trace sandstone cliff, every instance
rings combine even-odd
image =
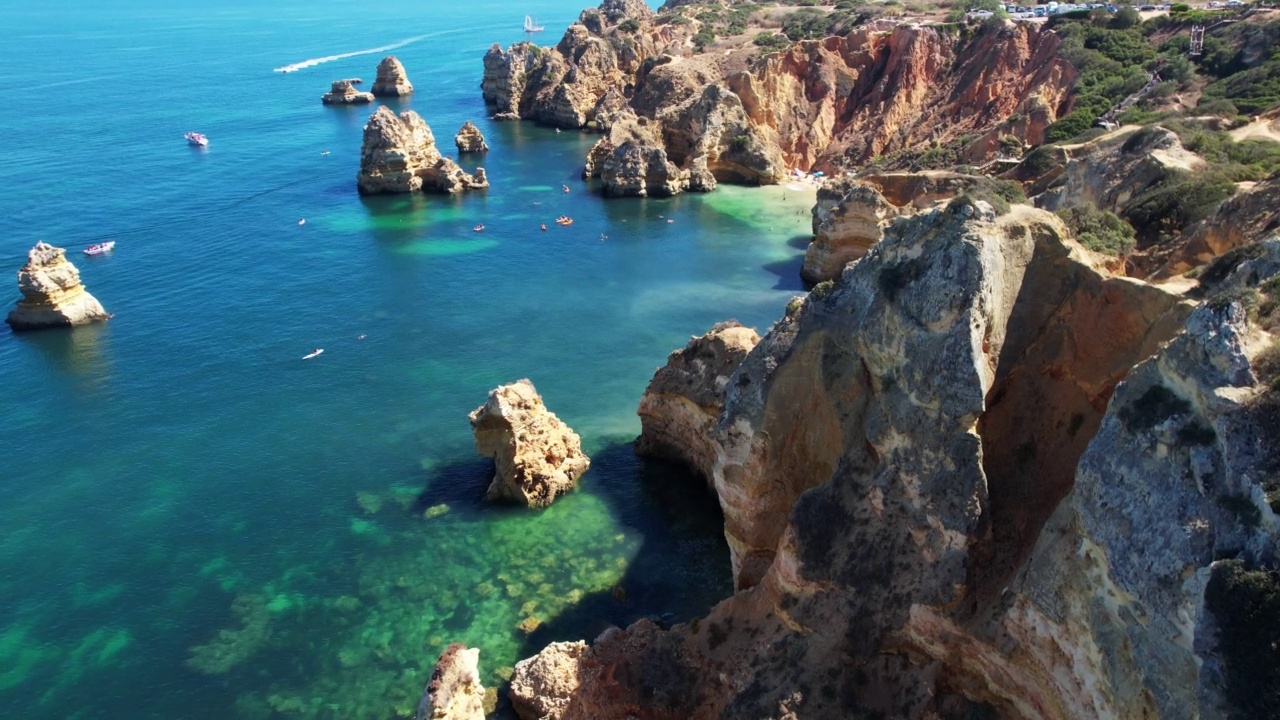
[[[378,97],[399,97],[413,94],[413,86],[409,81],[403,64],[394,56],[387,56],[378,64],[375,80],[371,88],[371,93]]]
[[[486,715],[485,706],[485,689],[482,685],[478,670],[479,650],[467,647],[459,642],[447,647],[439,659],[426,690],[415,720],[483,720]]]
[[[1252,185],[1220,204],[1212,214],[1190,229],[1181,245],[1173,251],[1163,267],[1156,273],[1156,277],[1168,277],[1184,273],[1194,267],[1208,262],[1232,249],[1246,244],[1259,237],[1263,237],[1280,229],[1280,175]]]
[[[460,153],[482,153],[487,152],[489,148],[481,131],[470,121],[465,121],[455,136],[455,143]]]
[[[486,403],[469,414],[478,453],[495,460],[495,476],[487,494],[488,498],[511,500],[535,507],[548,506],[557,496],[572,490],[577,480],[589,467],[589,458],[582,452],[579,436],[547,409],[530,380],[521,380],[492,390]]]
[[[744,69],[713,54],[695,55],[686,48],[696,21],[677,22],[675,9],[655,17],[647,9],[606,2],[598,9],[587,9],[553,49],[520,42],[504,50],[495,44],[485,56],[482,90],[496,117],[529,119],[559,127],[607,129],[614,123],[620,102],[656,124],[645,153],[661,149],[673,166],[690,175],[687,190],[711,190],[717,182],[763,184],[780,182],[789,167],[831,169],[899,151],[971,137],[962,159],[973,163],[995,156],[999,137],[1010,134],[1028,144],[1042,143],[1044,128],[1067,108],[1075,71],[1057,59],[1058,37],[1031,24],[984,25],[974,38],[959,37],[945,28],[927,26],[863,27],[845,36],[800,43],[783,52],[765,54]]]
[[[365,104],[375,101],[372,93],[356,91],[354,84],[358,83],[359,79],[345,79],[332,82],[330,92],[321,96],[322,104]]]
[[[28,261],[18,273],[18,288],[23,297],[5,319],[14,332],[18,331],[78,325],[104,320],[110,317],[99,302],[85,290],[80,281],[79,271],[65,258],[65,250],[40,241],[28,253]]]
[[[671,162],[659,139],[654,127],[647,119],[637,117],[628,109],[615,117],[606,136],[596,143],[589,152],[584,168],[584,178],[600,177],[605,196],[672,196],[690,187],[690,173]]]
[[[660,458],[682,463],[710,482],[713,474],[718,449],[711,439],[711,432],[720,417],[729,378],[760,339],[755,331],[732,321],[716,325],[705,335],[692,338],[684,349],[673,352],[665,365],[657,371],[645,391],[638,410],[643,429],[635,444],[635,452],[640,455]]]
[[[725,408],[715,431],[699,439],[717,452],[713,474],[741,591],[699,621],[664,631],[645,621],[567,653],[561,647],[518,666],[512,694],[540,687],[539,708],[523,717],[577,718],[848,717],[966,717],[1034,718],[1222,716],[1223,682],[1236,657],[1216,639],[1233,619],[1209,611],[1205,593],[1222,558],[1239,557],[1248,567],[1272,563],[1280,522],[1265,503],[1262,483],[1276,449],[1256,410],[1260,386],[1254,360],[1270,340],[1248,324],[1244,306],[1229,293],[1198,308],[1164,289],[1106,273],[1101,262],[1068,240],[1057,218],[1025,207],[998,218],[982,203],[960,202],[895,222],[868,255],[794,309],[754,348],[726,385]],[[1280,268],[1279,241],[1272,254],[1237,272],[1235,283],[1258,288]]]
[[[837,278],[848,263],[861,257],[882,238],[893,218],[911,214],[991,182],[984,177],[937,171],[916,173],[867,173],[856,176],[846,176],[827,182],[819,189],[812,213],[814,238],[807,249],[801,275],[808,284]]]
[[[429,126],[415,112],[406,110],[398,116],[384,105],[376,110],[365,127],[357,184],[360,194],[404,193],[416,191],[450,193],[489,187],[483,169],[478,169],[474,176],[466,173],[452,160],[440,154]]]

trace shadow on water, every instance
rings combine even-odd
[[[611,441],[593,456],[591,473],[599,472],[589,489],[607,504],[620,524],[643,535],[643,544],[614,588],[584,596],[580,602],[540,626],[523,641],[518,658],[531,657],[551,642],[579,640],[590,642],[609,627],[625,627],[645,617],[665,627],[704,615],[712,606],[733,593],[727,545],[723,536],[723,518],[716,496],[704,481],[682,466],[635,456],[632,442]],[[500,688],[503,700],[497,717],[512,717],[506,697],[506,688]]]
[[[67,328],[53,328],[22,333],[14,336],[18,340],[38,349],[52,365],[60,371],[79,376],[90,376],[101,375],[111,369],[102,355],[102,345],[107,341],[110,332],[109,323],[101,322]]]
[[[804,291],[808,290],[800,275],[804,264],[805,256],[802,252],[787,259],[764,264],[761,268],[772,274],[776,275],[778,279],[771,289],[789,291]]]
[[[447,505],[451,512],[467,515],[478,515],[484,507],[485,493],[493,477],[494,465],[492,459],[475,457],[446,463],[432,468],[427,485],[408,509],[412,514],[419,515],[432,507]]]

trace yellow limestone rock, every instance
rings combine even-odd
[[[525,379],[492,390],[486,403],[469,414],[479,454],[495,459],[495,476],[487,494],[488,499],[506,499],[537,507],[548,506],[557,496],[572,490],[577,480],[589,467],[590,460],[582,451],[579,436],[547,409],[532,383]]]
[[[109,315],[98,301],[86,291],[80,282],[79,271],[65,258],[65,250],[39,241],[28,253],[28,261],[18,273],[18,285],[23,297],[5,320],[16,331],[79,325],[109,319]]]
[[[484,708],[486,692],[482,685],[478,670],[479,649],[467,647],[459,642],[447,647],[439,659],[425,693],[418,717],[422,720],[483,720],[486,714]]]
[[[488,181],[483,168],[478,168],[474,176],[465,172],[452,160],[442,155],[438,149],[430,127],[417,113],[407,109],[398,116],[386,106],[380,106],[371,117],[364,130],[360,169],[357,178],[358,191],[363,195],[420,192],[455,193],[471,189],[488,188]]]

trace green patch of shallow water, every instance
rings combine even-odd
[[[673,468],[639,462],[623,442],[609,440],[593,447],[595,476],[589,472],[578,489],[542,511],[477,503],[490,476],[488,463],[470,462],[436,471],[466,474],[471,492],[421,490],[402,485],[356,493],[348,520],[358,542],[341,572],[347,576],[339,589],[317,593],[306,567],[257,588],[242,586],[225,595],[232,607],[227,624],[193,647],[189,665],[196,671],[224,677],[240,691],[236,709],[246,717],[363,718],[411,717],[439,654],[453,641],[481,648],[481,670],[485,686],[502,686],[515,662],[554,640],[592,637],[610,623],[624,625],[651,612],[667,623],[686,619],[730,592],[714,501],[697,480]],[[293,670],[264,683],[258,669],[283,663]],[[224,566],[214,559],[201,570],[214,575]],[[689,583],[697,583],[702,590],[689,594]]]

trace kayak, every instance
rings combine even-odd
[[[302,357],[303,360],[311,359],[323,353],[325,351],[322,349],[318,349]]]

